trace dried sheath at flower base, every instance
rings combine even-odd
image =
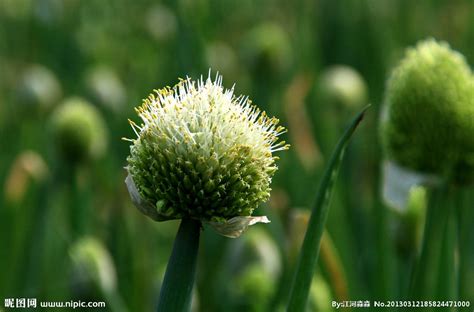
[[[140,125],[130,122],[138,138],[129,140],[132,142],[127,168],[129,175],[126,182],[134,204],[145,214],[157,221],[186,218],[195,219],[209,224],[224,236],[237,237],[249,226],[257,222],[269,222],[265,217],[252,217],[252,213],[257,206],[269,198],[271,178],[277,169],[273,152],[288,149],[284,141],[278,141],[278,136],[286,130],[278,124],[278,120],[267,116],[243,96],[236,97],[233,93],[233,89],[227,90],[222,87],[221,77],[217,76],[215,81],[202,79],[196,82],[189,79],[182,81],[173,88],[164,88],[149,96],[136,111],[144,122]]]

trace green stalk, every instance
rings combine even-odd
[[[444,208],[449,209],[450,214],[448,217],[441,250],[440,261],[438,284],[438,290],[437,295],[432,299],[439,300],[456,300],[457,277],[457,273],[455,260],[456,244],[456,221],[453,214],[455,209],[454,202],[451,201],[446,204],[453,206]],[[440,311],[451,311],[451,308],[442,307],[441,309],[437,308]],[[457,197],[457,191],[452,194]]]
[[[440,258],[446,251],[442,250],[444,237],[452,206],[449,202],[451,195],[449,185],[443,184],[442,186],[433,188],[430,191],[426,217],[421,253],[415,268],[412,283],[410,300],[433,300],[435,297],[436,286],[439,279],[438,275],[441,261]]]
[[[172,253],[168,263],[160,294],[157,311],[162,312],[172,311],[179,312],[189,311],[191,300],[191,296],[196,273],[197,256],[199,244],[199,239],[201,226],[200,222],[192,219],[182,219],[173,247]]]
[[[377,249],[376,260],[376,273],[374,277],[376,289],[375,293],[378,299],[383,300],[388,300],[394,297],[392,293],[394,290],[392,277],[393,275],[393,267],[394,251],[390,242],[391,239],[389,233],[389,217],[387,208],[380,200],[377,196],[374,206],[375,210],[374,214],[376,239],[375,237],[375,245]]]
[[[309,222],[302,248],[300,252],[299,258],[291,289],[289,302],[287,307],[287,311],[294,312],[304,311],[307,303],[309,291],[316,266],[319,253],[321,239],[325,225],[328,213],[330,199],[335,180],[336,180],[339,167],[346,147],[352,135],[363,118],[365,112],[369,106],[368,106],[359,113],[346,130],[335,148],[320,184]]]
[[[85,185],[81,185],[80,180],[81,174],[84,174],[85,169],[79,165],[75,164],[68,170],[70,170],[68,178],[69,180],[70,194],[69,198],[71,199],[70,213],[71,235],[72,242],[73,241],[87,234],[91,216],[91,206],[88,201],[90,194],[88,194]]]
[[[460,191],[456,214],[458,227],[458,249],[459,253],[458,280],[458,300],[469,300],[473,305],[474,301],[474,280],[474,250],[471,243],[474,241],[474,210],[472,206],[473,199],[472,192],[472,188],[461,189]]]

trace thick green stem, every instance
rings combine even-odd
[[[410,299],[415,300],[434,300],[436,289],[439,279],[438,275],[440,264],[440,259],[442,251],[443,239],[446,232],[446,228],[452,206],[449,202],[450,194],[449,186],[444,184],[440,187],[433,188],[430,192],[425,224],[421,253],[414,272],[414,278],[412,281],[411,294]]]
[[[459,289],[458,298],[460,300],[469,300],[473,305],[474,301],[474,276],[474,250],[472,246],[474,239],[474,211],[472,204],[474,197],[472,194],[472,189],[467,188],[460,191],[457,208],[458,238],[459,263],[458,270],[458,291]]]
[[[438,291],[435,297],[431,298],[434,300],[456,300],[457,290],[457,274],[455,258],[456,246],[456,221],[453,214],[454,212],[454,202],[450,201],[448,204],[452,205],[452,207],[445,207],[446,209],[450,209],[450,215],[448,218],[441,250],[440,261],[438,284]],[[452,307],[443,307],[435,309],[438,311],[452,311]]]
[[[78,165],[74,165],[71,169],[69,178],[71,204],[70,210],[71,226],[71,239],[74,240],[78,239],[78,238],[87,234],[90,221],[91,217],[91,206],[89,202],[89,195],[85,185],[81,185],[80,180],[81,175],[85,172],[85,168],[82,168]]]
[[[189,311],[191,300],[191,296],[196,273],[196,268],[200,231],[201,225],[199,221],[188,219],[182,219],[174,244],[172,253],[168,263],[160,294],[157,311],[162,312],[172,311],[179,312]]]

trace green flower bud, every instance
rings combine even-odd
[[[339,110],[348,110],[353,111],[358,109],[367,103],[367,89],[366,84],[363,78],[359,73],[349,66],[338,65],[329,68],[323,72],[317,85],[318,95],[320,98],[321,105],[325,105],[333,107]]]
[[[260,228],[254,228],[248,231],[247,235],[243,239],[235,241],[235,245],[231,245],[231,249],[232,251],[229,258],[232,259],[229,264],[229,266],[232,271],[239,272],[243,271],[245,268],[255,264],[261,265],[266,273],[271,276],[277,276],[280,274],[282,266],[278,247],[276,243],[273,239],[267,232]]]
[[[41,109],[46,110],[50,108],[58,102],[62,95],[61,85],[53,73],[46,67],[39,65],[33,65],[26,70],[23,75],[17,89],[18,101],[22,104],[30,106],[37,106]]]
[[[115,112],[119,112],[124,108],[125,100],[125,89],[119,77],[112,69],[98,65],[89,71],[86,76],[86,84],[89,92],[96,101],[104,106],[105,108]]]
[[[474,93],[473,80],[470,69],[462,55],[450,49],[447,43],[440,43],[430,39],[420,43],[414,48],[408,50],[405,57],[395,69],[389,79],[385,96],[386,110],[382,127],[382,136],[386,153],[388,158],[407,168],[424,173],[433,174],[461,183],[465,183],[474,177]]]
[[[236,77],[239,69],[238,58],[233,48],[224,42],[216,41],[207,44],[205,53],[206,61],[210,68],[212,68],[218,71],[226,77],[231,76]]]
[[[275,290],[276,283],[274,276],[268,274],[263,265],[259,264],[255,264],[246,268],[238,277],[235,283],[235,291],[239,310],[250,311],[265,311]]]
[[[251,30],[247,35],[244,40],[242,53],[244,58],[247,62],[255,71],[267,73],[280,74],[288,69],[291,64],[292,53],[290,40],[288,35],[280,25],[272,23],[263,23]]]
[[[232,227],[244,220],[245,227],[254,223],[249,217],[257,206],[269,198],[271,178],[277,169],[273,152],[289,148],[283,141],[278,142],[278,136],[286,130],[278,124],[278,119],[269,117],[252,104],[247,97],[236,97],[232,90],[225,90],[222,86],[222,78],[218,76],[214,82],[209,78],[204,82],[202,78],[197,83],[188,79],[171,88],[158,90],[147,98],[137,111],[143,122],[140,126],[130,121],[137,138],[132,140],[131,153],[127,159],[129,176],[126,181],[133,201],[141,211],[157,221],[184,218],[191,218],[223,224]],[[235,217],[246,217],[243,219],[231,219]]]
[[[262,311],[268,308],[268,304],[271,297],[270,295],[274,293],[276,284],[276,278],[281,274],[281,259],[278,246],[269,233],[261,228],[252,228],[243,239],[234,241],[232,245],[229,245],[229,254],[225,255],[230,260],[228,268],[233,277],[229,282],[236,287],[229,288],[231,301],[236,302],[239,310],[248,311]]]
[[[173,11],[167,7],[161,4],[157,4],[150,8],[147,12],[146,18],[145,20],[147,29],[154,39],[158,41],[165,41],[174,37],[177,31],[178,23],[175,15]]]
[[[100,241],[90,237],[86,237],[81,239],[72,246],[69,252],[73,265],[73,276],[76,282],[76,286],[86,288],[85,291],[96,288],[106,294],[113,293],[116,289],[116,272],[114,263],[109,253]]]
[[[59,151],[64,158],[72,162],[94,159],[101,156],[105,150],[107,142],[107,134],[105,124],[96,108],[84,100],[79,98],[70,98],[57,108],[53,115],[51,120],[53,137]]]

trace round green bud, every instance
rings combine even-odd
[[[382,135],[385,151],[388,158],[407,168],[424,173],[433,174],[460,183],[465,183],[474,177],[474,93],[473,80],[470,68],[462,55],[454,51],[445,43],[430,39],[420,43],[414,48],[408,49],[405,57],[394,70],[388,82],[385,97],[386,109],[382,126]]]
[[[151,36],[158,41],[162,42],[172,38],[176,35],[178,24],[177,19],[173,11],[167,7],[161,4],[156,4],[148,10],[145,19],[146,27]]]
[[[102,292],[108,295],[116,290],[116,272],[114,262],[105,246],[99,241],[91,237],[85,237],[76,242],[71,248],[69,252],[73,265],[73,279],[76,283],[75,287],[82,287],[86,291],[97,288]]]
[[[352,111],[358,109],[363,105],[367,104],[367,89],[366,84],[362,76],[354,69],[348,66],[336,65],[327,69],[322,73],[317,85],[318,95],[320,98],[320,104],[333,107],[339,110],[343,109]]]
[[[239,69],[238,58],[233,48],[224,42],[216,41],[208,44],[205,52],[206,62],[210,67],[226,76],[228,75],[235,76]]]
[[[88,71],[86,78],[86,82],[87,88],[93,99],[105,107],[105,108],[114,112],[119,112],[124,108],[126,95],[125,94],[125,87],[117,74],[110,68],[102,66],[97,66]]]
[[[71,98],[64,101],[54,112],[52,116],[51,123],[53,138],[62,157],[69,161],[75,162],[98,158],[104,153],[107,143],[107,133],[105,124],[99,112],[94,106],[82,99],[78,98]]]
[[[277,244],[267,231],[257,227],[249,230],[246,236],[241,240],[236,241],[232,249],[231,260],[229,264],[229,267],[232,271],[239,272],[247,267],[257,263],[262,266],[267,273],[272,276],[278,276],[281,271],[281,261]]]
[[[41,109],[46,110],[50,108],[58,102],[62,95],[61,85],[54,74],[47,68],[41,65],[32,65],[24,72],[19,83],[17,90],[18,101],[22,104],[29,106],[37,106]]]
[[[215,81],[201,79],[197,83],[188,79],[183,81],[174,87],[158,90],[147,98],[137,111],[143,122],[140,126],[130,122],[137,136],[131,142],[130,155],[127,159],[129,176],[126,181],[133,201],[140,210],[155,220],[160,221],[171,219],[190,218],[204,221],[223,222],[228,220],[235,225],[231,218],[239,216],[250,216],[257,206],[269,198],[271,178],[277,169],[273,152],[288,149],[286,142],[278,141],[278,136],[286,130],[278,124],[278,119],[268,117],[243,96],[236,97],[232,90],[225,90],[222,86],[222,78],[217,76]]]
[[[234,283],[235,287],[235,295],[239,310],[250,311],[265,311],[275,290],[276,281],[275,280],[275,276],[270,275],[262,264],[254,264],[247,267],[238,277]]]
[[[288,35],[280,25],[273,23],[263,23],[252,29],[249,32],[244,39],[242,50],[243,56],[247,63],[258,72],[280,74],[290,68],[292,55],[290,39]]]

